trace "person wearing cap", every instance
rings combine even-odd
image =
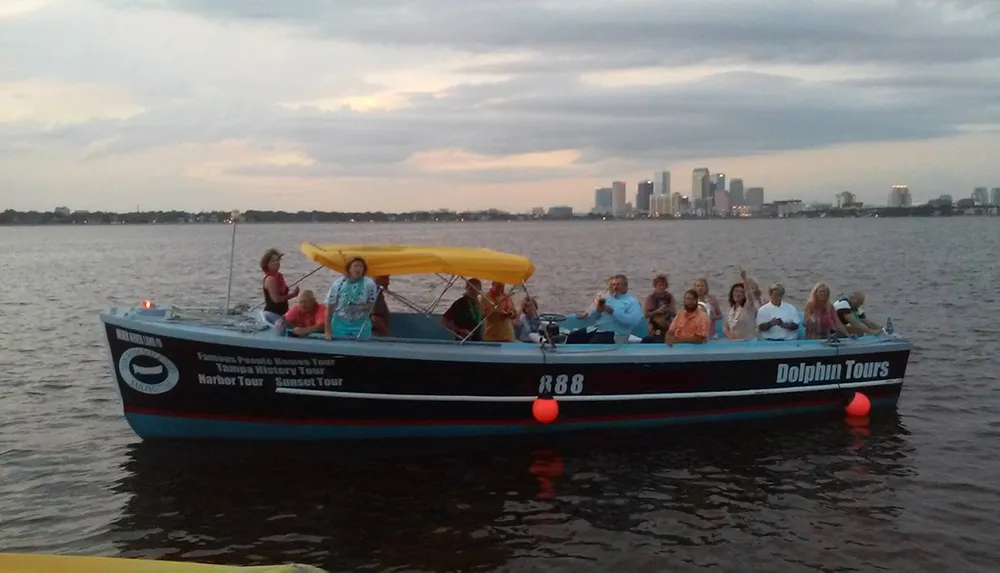
[[[299,295],[299,287],[288,287],[280,270],[281,259],[284,255],[274,247],[266,250],[260,261],[260,267],[264,274],[262,286],[265,300],[264,311],[273,315],[275,319],[284,316],[289,310],[288,301]]]
[[[799,317],[797,309],[789,303],[783,301],[785,290],[781,284],[775,283],[768,288],[770,300],[757,311],[756,320],[761,339],[771,341],[779,341],[798,340]]]
[[[883,328],[867,318],[862,307],[865,300],[865,294],[860,291],[855,291],[848,297],[842,297],[835,302],[833,306],[839,320],[849,334],[857,335],[870,334],[880,334]]]

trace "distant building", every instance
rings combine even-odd
[[[56,207],[53,211],[53,215],[60,217],[66,217],[70,216],[71,212],[70,208],[63,206],[59,206],[61,207]]]
[[[662,216],[671,214],[670,205],[671,195],[654,195],[651,201],[651,208],[655,210],[651,214],[657,216]]]
[[[636,211],[640,213],[648,213],[652,212],[651,202],[654,192],[655,183],[651,180],[639,182],[636,198]]]
[[[732,213],[732,209],[730,193],[724,190],[716,190],[714,198],[714,211],[716,215],[723,216],[730,216]]]
[[[690,214],[692,206],[691,202],[688,196],[684,196],[677,192],[673,192],[670,197],[669,212],[671,215],[676,217]]]
[[[979,206],[988,204],[990,202],[990,198],[986,187],[976,187],[971,196],[974,205]]]
[[[626,204],[627,200],[626,195],[626,181],[614,181],[612,184],[612,213],[617,216],[626,214]]]
[[[609,214],[613,213],[612,188],[599,188],[595,190],[595,196],[593,212],[597,214]]]
[[[544,207],[533,207],[530,213],[533,216],[540,216],[544,215],[546,211]]]
[[[1000,187],[995,187],[991,189],[991,199],[990,203],[994,206],[1000,206]]]
[[[775,201],[773,205],[775,207],[777,216],[781,217],[785,217],[804,211],[806,208],[805,204],[800,200],[796,199],[791,200]]]
[[[693,201],[697,202],[709,196],[710,186],[710,171],[706,168],[695,168],[692,173],[692,184],[690,198]]]
[[[891,189],[887,204],[889,208],[909,207],[912,203],[910,191],[906,185],[894,185]]]
[[[746,190],[745,206],[749,206],[752,212],[759,211],[764,204],[764,189],[761,187],[752,187]]]
[[[857,206],[856,195],[849,191],[844,191],[835,195],[835,203],[837,208],[847,208]]]
[[[744,194],[744,186],[742,178],[735,178],[730,181],[729,186],[730,201],[733,206],[739,206],[743,205],[745,201]]]
[[[654,187],[653,192],[653,196],[656,197],[666,196],[668,200],[671,193],[671,176],[669,171],[662,171],[654,173],[653,182]]]
[[[716,193],[727,190],[726,183],[726,174],[721,172],[712,175],[710,183],[710,197],[715,197]]]
[[[573,218],[573,211],[572,207],[568,206],[553,206],[548,209],[548,216],[551,218]]]

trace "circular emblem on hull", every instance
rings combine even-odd
[[[157,352],[146,348],[134,347],[123,352],[118,362],[118,370],[124,381],[128,386],[139,392],[146,394],[162,394],[174,388],[179,380],[179,371],[175,364],[168,358]]]

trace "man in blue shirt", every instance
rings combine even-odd
[[[597,298],[587,311],[576,315],[582,319],[589,317],[596,318],[594,326],[570,332],[566,343],[589,343],[608,344],[628,342],[632,331],[644,318],[643,310],[637,299],[628,293],[628,280],[624,274],[612,276],[608,283],[608,290]]]

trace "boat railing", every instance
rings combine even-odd
[[[249,305],[240,305],[231,309],[226,309],[215,307],[184,307],[172,305],[165,311],[164,320],[171,322],[177,322],[187,324],[194,324],[244,332],[257,332],[269,329],[270,325],[264,323],[258,318],[249,312]]]

